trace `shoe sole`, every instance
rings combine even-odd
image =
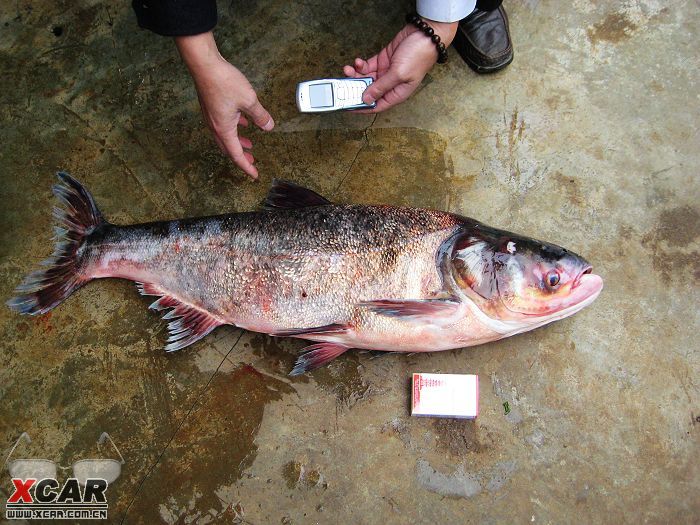
[[[514,53],[510,53],[504,61],[494,65],[486,66],[474,63],[466,57],[461,55],[460,52],[460,56],[469,67],[474,71],[479,74],[488,74],[497,72],[505,68],[512,62],[514,57]]]

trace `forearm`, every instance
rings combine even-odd
[[[210,67],[225,59],[219,53],[212,31],[200,34],[189,36],[181,36],[173,38],[182,59],[195,80]]]

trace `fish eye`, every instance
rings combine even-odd
[[[556,269],[552,269],[546,274],[545,279],[545,285],[550,289],[554,289],[560,282],[560,274]]]

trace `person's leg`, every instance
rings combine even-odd
[[[468,65],[478,73],[489,73],[498,71],[506,67],[513,59],[513,49],[509,29],[507,16],[504,9],[501,5],[502,0],[477,0],[475,10],[466,18],[460,21],[457,33],[452,45]]]

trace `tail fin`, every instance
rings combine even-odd
[[[30,273],[15,290],[16,296],[6,302],[8,306],[20,313],[34,315],[46,313],[64,300],[73,292],[90,279],[81,275],[81,269],[84,265],[83,256],[85,239],[92,231],[105,222],[91,195],[80,183],[65,172],[58,172],[59,183],[53,186],[53,193],[65,208],[54,207],[53,214],[59,225],[54,228],[56,244],[52,257],[40,263],[47,268]]]

